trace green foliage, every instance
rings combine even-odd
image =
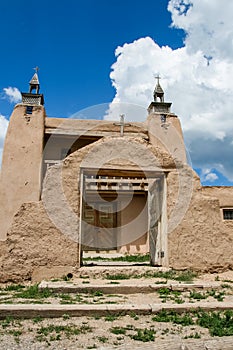
[[[119,317],[118,315],[110,314],[105,317],[105,321],[107,321],[111,322],[115,320]]]
[[[222,302],[224,299],[224,295],[225,295],[224,291],[216,292],[218,291],[211,289],[213,290],[211,290],[207,292],[209,296],[211,296],[217,300],[217,301]]]
[[[130,279],[131,277],[130,275],[122,274],[116,274],[114,275],[106,275],[106,279],[111,280],[123,280]]]
[[[173,291],[167,288],[161,288],[157,291],[159,294],[159,296],[162,300],[162,302],[166,302],[168,300],[173,300],[175,303],[180,304],[184,303],[184,300],[180,297],[182,293],[179,291]]]
[[[108,338],[104,336],[99,336],[98,339],[100,342],[105,343],[108,341]]]
[[[156,331],[154,329],[150,329],[144,328],[146,329],[136,329],[136,334],[132,335],[130,335],[131,338],[135,340],[145,342],[154,341],[155,337],[155,335]]]
[[[97,291],[94,291],[91,293],[93,297],[103,296],[103,292],[99,290],[95,290]]]
[[[182,314],[178,314],[178,313],[174,311],[170,311],[162,310],[157,315],[152,318],[152,321],[161,322],[171,322],[175,324],[179,324],[183,326],[187,326],[195,324],[192,318],[189,314],[189,313]]]
[[[92,332],[92,328],[87,325],[83,325],[79,327],[76,327],[76,326],[72,324],[68,325],[55,325],[51,324],[49,325],[44,327],[40,327],[37,331],[38,334],[46,337],[46,336],[50,335],[54,336],[54,332],[56,334],[60,334],[64,333],[67,337],[69,337],[73,335],[85,334],[88,332]]]
[[[20,285],[15,285],[14,284],[7,286],[4,290],[9,292],[10,291],[20,291],[25,288],[25,286],[18,284]]]
[[[42,299],[51,297],[53,294],[53,293],[49,288],[39,289],[38,284],[36,284],[28,287],[22,291],[17,293],[17,298],[36,299]]]
[[[197,324],[203,327],[208,328],[211,335],[212,336],[232,336],[233,334],[233,312],[232,310],[228,310],[222,313],[218,312],[205,312],[203,311],[198,314]]]
[[[191,291],[189,297],[191,299],[200,300],[205,299],[209,296],[204,293],[203,294],[199,292],[193,291]]]
[[[83,258],[84,261],[89,261],[87,260],[96,261],[103,261],[128,262],[136,262],[134,263],[149,262],[150,260],[150,255],[148,254],[135,254],[133,255],[128,255],[117,257],[112,258],[104,257],[96,256],[98,257],[93,257]]]
[[[4,329],[12,325],[13,323],[14,325],[14,320],[12,316],[8,316],[2,321],[1,322],[2,329],[3,327]]]
[[[63,316],[63,320],[67,320],[71,317],[70,316],[69,314],[63,314],[62,318]]]
[[[110,330],[110,332],[117,335],[120,334],[126,334],[126,329],[123,327],[112,327]]]
[[[33,323],[38,323],[42,321],[44,319],[40,316],[38,316],[32,319]]]
[[[128,315],[135,320],[139,320],[139,316],[134,312],[132,312]]]

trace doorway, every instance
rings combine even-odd
[[[167,262],[166,223],[166,191],[165,187],[164,174],[152,173],[150,179],[144,175],[128,171],[126,176],[122,171],[104,173],[96,176],[94,171],[82,172],[81,203],[80,238],[80,262],[84,253],[89,252],[106,253],[137,254],[149,254],[151,266],[166,266]],[[147,251],[142,251],[140,244],[147,246]],[[127,205],[128,198],[131,198],[131,202]],[[137,214],[137,208],[141,209]],[[136,250],[131,249],[136,246]]]

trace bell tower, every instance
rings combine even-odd
[[[168,102],[164,102],[164,92],[159,82],[160,78],[159,76],[156,76],[157,82],[154,92],[154,101],[152,102],[151,103],[148,108],[148,112],[149,114],[153,112],[158,113],[170,113],[170,108],[172,104],[173,103]]]
[[[169,152],[170,155],[175,158],[184,163],[186,163],[186,154],[182,130],[179,118],[173,113],[170,110],[172,103],[170,102],[164,102],[164,92],[159,81],[160,77],[156,75],[157,83],[154,90],[153,98],[154,96],[154,101],[151,102],[148,108],[148,115],[147,120],[148,130],[150,142],[154,145],[162,148]]]
[[[5,204],[0,207],[0,220],[1,224],[0,240],[5,240],[8,231],[11,225],[13,217],[24,202],[31,202],[40,200],[41,182],[41,166],[44,143],[44,130],[45,118],[44,99],[42,94],[39,94],[39,81],[37,72],[39,68],[36,68],[36,72],[31,79],[28,93],[21,93],[23,101],[15,106],[11,116],[5,140],[2,161],[0,188],[0,201]]]
[[[38,67],[35,68],[35,72],[36,71],[33,76],[29,83],[29,93],[21,92],[22,98],[22,103],[25,105],[44,105],[44,99],[43,94],[39,94],[40,87],[38,75],[37,73],[39,69]],[[35,93],[31,93],[34,91],[35,89]]]

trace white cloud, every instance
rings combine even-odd
[[[19,90],[15,87],[10,87],[2,89],[4,90],[5,96],[11,103],[16,103],[20,101],[21,101],[21,94]]]
[[[0,113],[0,164],[1,164],[3,148],[4,141],[7,130],[7,128],[9,123],[7,119],[2,115]]]
[[[214,169],[209,169],[205,168],[207,169],[203,168],[200,177],[201,177],[201,181],[204,183],[205,182],[216,182],[214,181],[218,180],[218,175],[212,170]]]
[[[232,106],[233,96],[233,31],[231,15],[233,11],[233,4],[227,0],[170,0],[168,8],[172,15],[172,26],[185,30],[186,36],[184,47],[174,50],[167,46],[161,48],[149,37],[141,38],[116,49],[116,61],[112,67],[111,77],[113,85],[116,89],[116,94],[112,102],[107,119],[118,119],[119,113],[125,113],[128,120],[145,120],[146,116],[142,113],[131,112],[130,104],[142,106],[145,110],[151,101],[155,84],[153,74],[159,73],[162,78],[161,84],[165,92],[165,101],[173,102],[172,110],[180,117],[187,145],[190,151],[193,164],[196,168],[206,166],[219,170],[233,182],[232,144],[233,124],[233,110]]]

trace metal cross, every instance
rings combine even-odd
[[[119,126],[120,126],[120,136],[123,137],[124,135],[124,127],[126,126],[130,126],[130,124],[126,123],[125,123],[124,119],[125,115],[123,114],[121,114],[120,117],[120,122],[118,123],[114,123],[114,125]]]
[[[38,70],[39,72],[39,67],[37,66],[34,68],[33,68],[37,74]]]
[[[155,79],[157,79],[157,83],[159,86],[159,81],[161,78],[159,75],[159,73],[156,77],[155,75]]]

